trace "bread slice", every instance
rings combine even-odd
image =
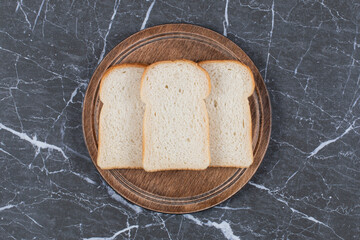
[[[99,92],[100,99],[103,104],[100,114],[99,127],[99,134],[97,163],[99,167],[103,169],[126,168],[142,168],[142,125],[144,109],[144,105],[140,98],[140,87],[141,77],[145,69],[145,65],[135,64],[119,64],[108,69],[101,80]]]
[[[209,77],[206,71],[193,62],[186,60],[178,60],[176,61],[166,61],[158,62],[147,67],[142,77],[141,88],[141,99],[146,104],[143,127],[143,166],[146,171],[177,170],[199,170],[207,168],[210,162],[209,137],[209,124],[207,112],[204,100],[209,94],[211,86]]]
[[[209,97],[205,99],[206,105],[208,111],[210,124],[210,148],[212,160],[210,166],[217,167],[239,167],[237,168],[249,167],[253,161],[252,138],[252,126],[251,115],[248,97],[252,95],[255,85],[252,71],[245,65],[237,61],[232,61],[225,60],[221,61],[204,61],[199,63],[210,75],[212,90]]]

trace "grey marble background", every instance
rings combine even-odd
[[[0,231],[0,239],[245,239],[359,239],[360,225],[360,1],[253,1],[241,0],[211,1],[169,1],[161,0],[139,1],[61,1],[45,0],[33,1],[19,0],[15,1],[1,1],[0,18]],[[194,23],[222,33],[239,45],[253,60],[263,75],[270,93],[273,111],[273,129],[269,149],[261,166],[251,181],[236,195],[219,206],[196,214],[178,215],[161,214],[146,210],[128,202],[114,192],[102,179],[89,158],[82,134],[81,119],[82,103],[88,82],[97,65],[108,51],[128,36],[144,28],[165,23]]]

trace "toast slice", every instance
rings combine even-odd
[[[143,130],[143,167],[146,171],[177,170],[199,170],[207,168],[210,162],[209,135],[209,124],[207,112],[204,100],[209,94],[211,86],[209,76],[205,70],[201,68],[194,62],[186,60],[178,60],[176,61],[164,61],[155,63],[147,67],[142,77],[141,88],[141,99],[146,104],[144,117]]]
[[[145,69],[145,65],[135,64],[119,64],[108,69],[101,80],[99,92],[100,99],[103,104],[100,114],[99,125],[99,137],[98,146],[97,165],[103,169],[126,168],[142,168],[142,125],[144,109],[144,105],[140,98],[140,87],[141,77]]]
[[[252,125],[250,108],[248,98],[254,91],[255,84],[252,72],[247,66],[237,61],[225,60],[219,61],[204,61],[199,63],[209,74],[212,86],[212,90],[208,98],[205,99],[206,105],[208,111],[210,124],[210,148],[212,160],[210,166],[217,167],[236,167],[240,168],[249,167],[253,161],[252,138]]]

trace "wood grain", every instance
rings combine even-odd
[[[167,24],[146,29],[131,36],[120,43],[111,51],[106,56],[97,68],[90,81],[85,97],[83,107],[83,131],[87,147],[93,162],[102,176],[114,190],[130,201],[143,207],[151,210],[168,213],[188,213],[203,210],[213,206],[229,198],[243,187],[253,175],[261,163],[269,143],[271,127],[271,110],[269,98],[264,82],[257,68],[247,55],[234,43],[220,34],[202,27],[186,24]],[[239,60],[250,67],[254,75],[256,85],[254,93],[249,99],[251,108],[253,128],[253,140],[254,162],[249,168],[240,169],[234,168],[211,168],[201,171],[168,171],[149,173],[142,170],[101,170],[96,166],[97,146],[97,137],[99,110],[102,104],[99,100],[98,91],[101,78],[108,67],[120,63],[138,63],[149,64],[162,60],[174,60],[177,59],[188,59],[194,61],[232,59]]]

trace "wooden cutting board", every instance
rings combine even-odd
[[[254,64],[241,48],[225,37],[211,30],[198,26],[186,24],[167,24],[146,29],[131,36],[120,43],[112,50],[106,56],[97,68],[91,79],[84,99],[83,110],[83,130],[86,143],[91,158],[101,175],[112,188],[126,199],[145,208],[166,213],[188,213],[207,209],[226,200],[242,188],[253,175],[261,163],[269,143],[271,127],[271,110],[269,98],[264,82],[258,70]],[[254,94],[249,98],[252,116],[254,163],[248,168],[211,168],[201,171],[168,171],[148,173],[143,170],[100,170],[96,164],[98,133],[98,123],[99,111],[102,105],[99,99],[98,92],[100,81],[104,73],[110,66],[121,63],[137,63],[150,64],[162,60],[174,60],[176,59],[188,59],[196,62],[206,60],[220,60],[231,59],[238,60],[249,66],[253,72],[256,84]]]

